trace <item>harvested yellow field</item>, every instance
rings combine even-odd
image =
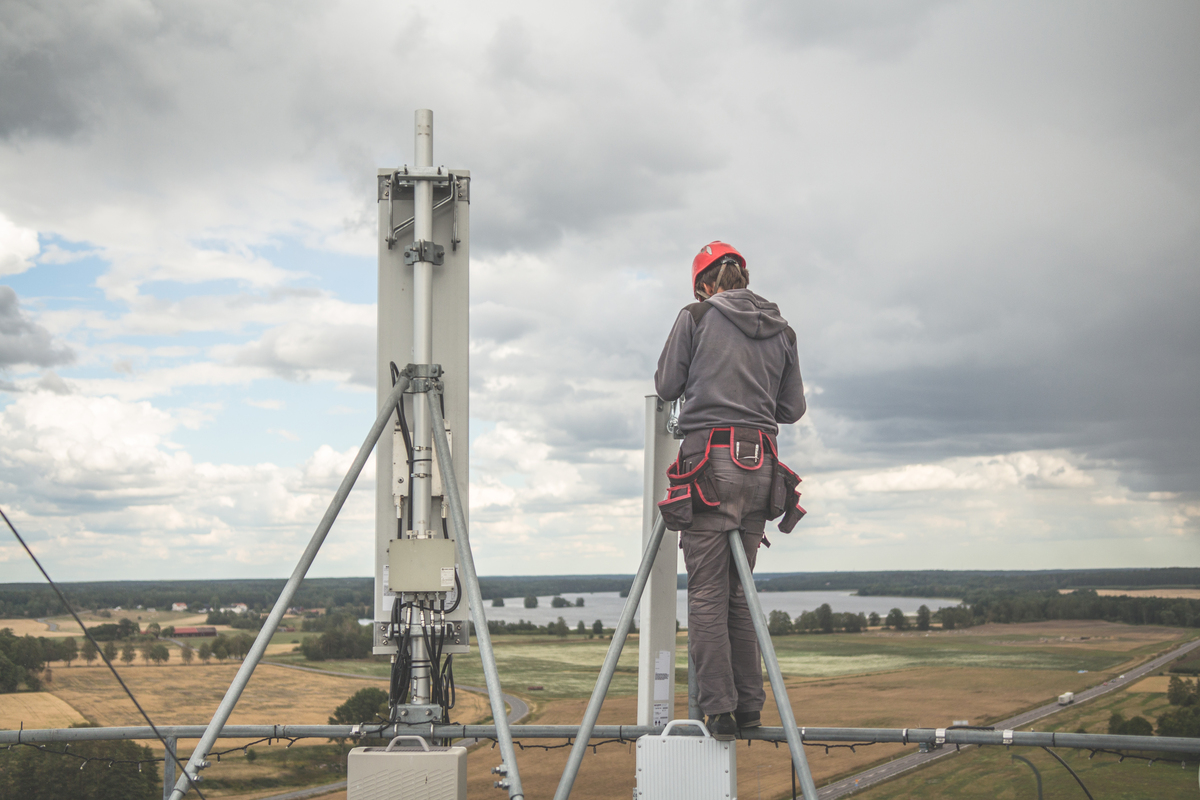
[[[327,675],[267,664],[258,666],[230,719],[230,724],[326,724],[336,707],[365,686],[387,690],[386,680]],[[239,667],[236,663],[205,666],[121,666],[121,676],[157,725],[206,725]],[[52,693],[99,727],[146,724],[105,667],[55,669]],[[471,724],[490,716],[486,697],[459,691],[453,718]],[[222,739],[222,747],[232,746],[235,741]]]
[[[387,690],[385,681],[326,675],[264,664],[256,669],[231,719],[231,724],[325,724],[337,706],[361,688],[372,686]],[[156,723],[180,725],[206,724],[238,669],[239,664],[143,666],[120,666],[122,677]],[[106,668],[93,667],[55,670],[52,691],[102,727],[145,724]]]
[[[1125,691],[1139,693],[1167,693],[1170,677],[1168,676],[1154,676],[1142,680],[1126,688]]]
[[[1114,596],[1151,597],[1181,599],[1200,599],[1200,588],[1181,588],[1179,589],[1144,589],[1122,590],[1098,590],[1097,594],[1104,596]]]
[[[1200,599],[1200,588],[1182,588],[1172,589],[1161,588],[1157,589],[1100,589],[1095,592],[1101,596],[1154,597],[1172,599]],[[1068,594],[1075,590],[1065,589],[1060,589],[1059,594]]]
[[[24,692],[9,694],[0,694],[0,730],[15,730],[21,728],[63,728],[86,721],[82,715],[66,702],[53,694],[46,692]]]
[[[0,629],[10,628],[16,636],[31,635],[37,637],[66,637],[70,636],[83,637],[82,629],[72,620],[52,620],[57,625],[58,631],[51,631],[48,624],[34,619],[20,618],[0,619]]]

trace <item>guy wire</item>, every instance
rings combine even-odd
[[[187,771],[184,765],[142,707],[97,643],[56,584],[51,578],[1,507],[0,515],[47,581],[60,600],[83,632],[85,637],[97,648],[99,655],[159,740],[163,743],[166,752],[170,754],[172,759],[202,800],[205,799],[194,778]]]

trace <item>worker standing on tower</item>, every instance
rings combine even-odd
[[[697,302],[682,309],[662,351],[655,376],[656,394],[668,402],[684,397],[678,425],[685,436],[677,459],[668,472],[671,485],[666,499],[659,504],[668,529],[680,531],[688,579],[688,623],[691,652],[697,676],[699,705],[715,738],[731,741],[739,728],[758,727],[765,698],[759,646],[730,547],[729,530],[738,530],[752,569],[767,520],[783,515],[779,528],[788,533],[804,513],[797,503],[798,476],[778,461],[777,426],[796,422],[806,410],[795,335],[776,305],[749,290],[746,259],[730,245],[716,240],[702,248],[692,264],[692,286]]]

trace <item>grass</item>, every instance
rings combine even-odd
[[[1049,646],[1033,641],[1016,641],[1000,642],[978,636],[957,636],[939,632],[931,635],[873,634],[839,634],[824,636],[778,636],[774,641],[781,669],[786,674],[820,677],[940,666],[947,667],[999,667],[1013,669],[1077,670],[1099,671],[1112,668],[1127,660],[1130,654],[1092,648]]]
[[[1028,765],[1011,758],[1016,754],[1030,760],[1042,776],[1044,797],[1066,797],[1083,796],[1076,782],[1060,764],[1040,748],[970,748],[924,769],[855,795],[858,800],[896,800],[914,797],[963,800],[982,798],[1005,800],[1036,796],[1036,778]],[[1061,749],[1056,751],[1079,776],[1097,800],[1141,800],[1145,798],[1179,798],[1196,796],[1196,756],[1189,758],[1187,769],[1181,769],[1179,756],[1148,766],[1145,760],[1127,759],[1122,763],[1117,756],[1101,753],[1089,758],[1088,751]],[[1038,731],[1106,733],[1111,713],[1120,712],[1126,719],[1139,715],[1153,723],[1169,706],[1164,692],[1145,691],[1163,682],[1151,677],[1123,690],[1068,709],[1033,725]]]
[[[288,790],[334,782],[346,778],[345,757],[350,745],[323,744],[303,746],[258,746],[253,749],[255,756],[249,759],[246,754],[238,753],[223,757],[219,765],[205,770],[203,783],[206,796],[236,796],[268,790],[273,794]]]
[[[1047,798],[1071,798],[1084,796],[1074,779],[1054,758],[1041,749],[992,747],[970,749],[901,778],[855,794],[855,800],[908,800],[913,797],[928,800],[1020,800],[1038,797],[1036,779],[1031,768],[1013,757],[1020,756],[1032,761],[1043,781],[1043,796]],[[1148,768],[1145,761],[1126,760],[1122,763],[1114,756],[1098,755],[1089,760],[1087,751],[1058,750],[1058,754],[1079,776],[1096,800],[1139,800],[1195,797],[1197,793],[1195,763],[1182,770],[1178,762],[1160,762]]]

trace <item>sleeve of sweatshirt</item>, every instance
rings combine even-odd
[[[685,308],[680,313],[670,333],[659,359],[655,377],[656,394],[665,401],[672,402],[683,394],[686,384],[692,356],[692,346],[695,324],[691,314]]]
[[[806,411],[806,403],[801,375],[798,362],[798,351],[794,338],[790,343],[788,350],[786,363],[781,380],[779,393],[777,397],[775,417],[776,421],[782,424],[792,424],[799,420]]]

